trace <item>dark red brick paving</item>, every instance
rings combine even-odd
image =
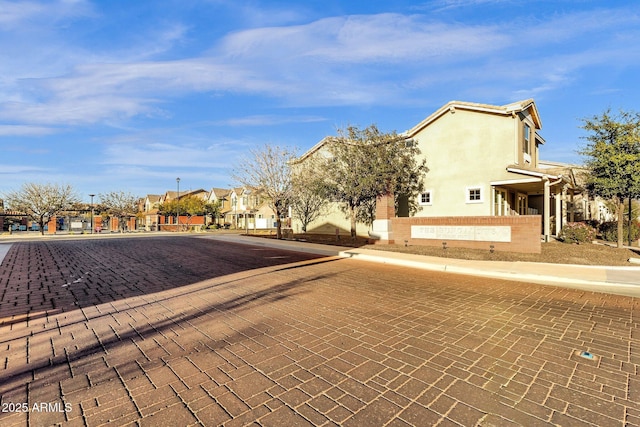
[[[0,388],[3,403],[69,403],[71,412],[0,413],[1,425],[143,425],[389,425],[637,425],[640,417],[638,301],[632,298],[512,282],[428,272],[341,259],[313,260],[314,256],[184,237],[22,242],[13,246],[0,266]],[[589,350],[597,357],[592,361],[579,356],[579,351]]]

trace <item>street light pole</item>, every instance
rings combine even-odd
[[[177,190],[176,207],[177,215],[176,219],[176,223],[177,227],[176,230],[179,231],[179,221],[180,209],[179,204],[180,192],[179,188],[180,178],[178,177],[176,178],[177,186]]]
[[[96,194],[91,194],[89,195],[91,198],[91,216],[90,220],[91,226],[91,233],[89,234],[93,234],[94,232],[94,210],[93,199],[95,195]]]

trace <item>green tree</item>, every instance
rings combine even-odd
[[[623,227],[624,218],[623,216],[625,199],[630,200],[640,196],[640,114],[622,111],[617,115],[613,115],[609,109],[599,116],[583,119],[583,128],[588,132],[586,145],[580,152],[585,158],[585,165],[589,171],[587,178],[587,188],[593,195],[614,201],[616,207],[615,211],[618,221],[617,246],[622,247],[624,242]]]
[[[210,215],[213,220],[214,218],[214,220],[217,225],[221,212],[221,200],[217,200],[213,202],[208,202],[204,204],[204,212],[202,212],[206,215]]]
[[[130,193],[122,191],[113,191],[108,193],[98,194],[102,205],[104,205],[105,211],[111,216],[118,218],[118,226],[122,232],[125,229],[127,220],[128,218],[135,217],[138,211],[138,202],[139,198]]]
[[[205,200],[195,196],[186,196],[188,197],[181,198],[177,201],[180,208],[179,213],[183,215],[187,216],[187,220],[186,225],[187,227],[191,225],[192,219],[195,216],[204,215],[206,210],[206,204]]]
[[[285,215],[293,197],[293,188],[291,170],[291,163],[296,157],[295,149],[279,146],[265,145],[261,147],[249,150],[248,154],[240,159],[233,172],[233,178],[242,185],[251,189],[264,198],[267,204],[276,214],[276,236],[279,240],[282,236],[281,217]]]
[[[418,161],[420,151],[413,141],[394,133],[382,133],[374,124],[364,129],[351,126],[338,131],[338,136],[330,138],[327,146],[329,155],[323,169],[326,195],[331,199],[343,203],[344,210],[350,220],[352,240],[356,237],[356,225],[358,218],[368,223],[372,222],[376,199],[392,192],[398,200],[409,201],[417,198],[418,193],[424,190],[424,174],[428,171],[426,160]],[[417,207],[414,203],[411,210],[414,214]]]
[[[79,198],[72,186],[67,185],[47,183],[43,184],[39,183],[26,183],[18,190],[12,191],[5,195],[5,202],[10,209],[22,212],[26,214],[39,224],[41,234],[44,234],[44,225],[53,217],[68,209],[72,205],[79,202]]]

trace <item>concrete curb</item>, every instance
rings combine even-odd
[[[399,256],[394,252],[379,251],[381,255],[368,253],[361,249],[354,249],[339,252],[341,257],[392,265],[431,271],[435,271],[481,277],[556,286],[595,292],[601,292],[636,297],[640,297],[640,269],[636,267],[581,266],[560,264],[541,264],[540,267],[548,267],[560,269],[570,267],[571,270],[582,270],[595,278],[590,280],[578,277],[566,276],[557,276],[524,271],[525,269],[539,267],[534,263],[509,263],[514,267],[509,269],[499,268],[490,269],[491,265],[487,264],[481,268],[458,265],[463,263],[474,264],[470,261],[447,258],[443,258],[441,262],[433,262],[429,256],[424,259],[416,259],[420,255],[404,256]],[[626,283],[607,281],[607,270],[620,271],[633,271],[638,273],[638,283]],[[495,261],[485,261],[490,264]]]
[[[392,258],[388,257],[365,254],[353,251],[343,251],[338,254],[342,257],[356,259],[364,261],[415,268],[432,271],[437,271],[508,280],[526,282],[549,285],[577,285],[582,288],[584,286],[599,288],[609,288],[613,287],[632,290],[637,290],[637,292],[633,292],[631,296],[640,296],[640,286],[633,284],[614,283],[605,281],[589,280],[577,278],[525,273],[517,271],[503,271],[495,270],[491,271],[477,268],[465,267],[444,263],[423,262],[416,260]],[[599,268],[594,266],[584,266],[587,267],[592,267]]]
[[[10,243],[0,243],[0,265],[3,261],[3,260],[11,247],[12,244]]]

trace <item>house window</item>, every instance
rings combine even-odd
[[[481,187],[467,187],[466,192],[466,202],[469,203],[481,203],[483,202],[483,198],[482,189]]]
[[[525,123],[524,128],[524,134],[523,149],[524,153],[530,155],[531,153],[530,148],[531,133],[531,129],[529,125]]]
[[[433,191],[429,190],[420,194],[419,199],[419,205],[432,205],[432,192]]]

